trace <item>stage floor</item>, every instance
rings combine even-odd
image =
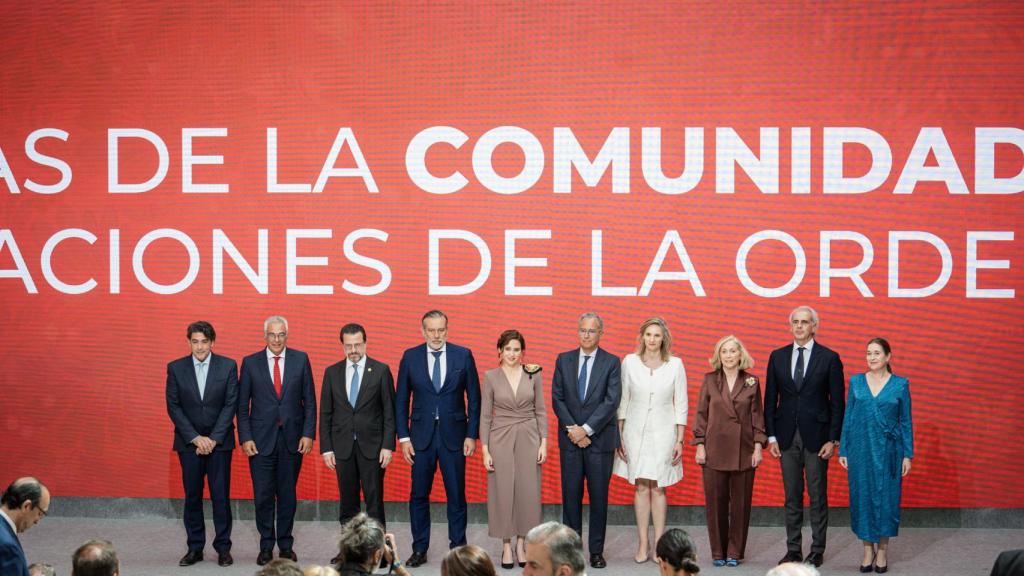
[[[79,544],[93,537],[112,540],[118,550],[123,576],[149,575],[253,575],[257,570],[258,537],[253,521],[236,520],[233,529],[233,554],[236,564],[226,569],[216,565],[216,556],[208,543],[205,561],[189,568],[178,568],[177,561],[185,553],[185,534],[179,519],[116,519],[49,517],[21,537],[29,562],[44,561],[54,565],[61,576],[70,575],[70,555]],[[906,528],[892,542],[890,575],[988,575],[999,551],[1024,546],[1024,530],[1015,529],[935,528]],[[706,529],[702,526],[683,526],[697,542],[701,574],[729,576],[762,576],[785,552],[785,529],[780,527],[751,527],[746,563],[737,568],[716,568],[711,566]],[[635,527],[609,526],[605,557],[610,565],[604,570],[588,570],[589,576],[656,576],[658,567],[652,563],[638,565],[632,560],[636,541]],[[332,522],[317,522],[295,522],[296,552],[302,565],[326,563],[334,554],[339,526]],[[856,574],[860,558],[860,544],[847,526],[831,529],[822,574]],[[437,576],[446,546],[446,525],[434,522],[428,564],[410,571],[416,576]],[[471,524],[468,533],[469,542],[483,546],[497,561],[501,549],[500,542],[487,536],[487,525]],[[388,526],[397,535],[403,560],[411,553],[409,524],[395,521]],[[520,574],[522,569],[506,570],[498,569],[499,576]],[[805,548],[810,545],[809,528],[804,528]],[[208,534],[212,534],[212,525],[208,524]]]

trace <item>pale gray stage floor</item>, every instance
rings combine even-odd
[[[51,517],[45,519],[21,537],[29,561],[46,561],[56,566],[60,576],[70,575],[70,555],[78,545],[90,538],[104,538],[113,541],[121,559],[123,575],[196,575],[253,575],[258,569],[255,563],[258,539],[254,522],[236,520],[233,531],[234,566],[225,569],[216,565],[216,556],[208,543],[205,561],[190,568],[178,568],[177,561],[185,551],[184,529],[178,519],[114,519]],[[1024,546],[1024,529],[905,528],[893,542],[890,555],[891,575],[988,575],[998,552]],[[780,527],[753,527],[750,531],[746,562],[738,568],[716,568],[711,566],[706,529],[702,526],[683,526],[697,542],[702,574],[713,576],[762,576],[785,552],[785,530]],[[635,527],[609,525],[606,555],[609,565],[605,570],[588,570],[589,576],[656,576],[658,567],[652,563],[637,565],[632,560],[635,547]],[[338,530],[336,522],[297,522],[294,531],[300,564],[325,563],[332,557]],[[830,529],[828,550],[821,574],[855,574],[860,560],[860,544],[846,526]],[[411,571],[418,576],[437,576],[446,545],[446,525],[434,522],[428,564]],[[500,558],[500,543],[488,537],[486,525],[469,525],[468,541],[483,546],[495,559]],[[393,522],[388,525],[397,535],[403,560],[411,553],[408,523]],[[519,575],[522,569],[506,570],[498,569],[499,576]],[[810,544],[809,528],[805,528],[805,547]],[[208,522],[208,534],[212,534],[212,525]]]

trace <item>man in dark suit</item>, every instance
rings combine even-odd
[[[235,445],[234,424],[238,395],[238,372],[235,360],[211,353],[217,336],[214,327],[206,321],[197,321],[187,326],[187,337],[192,354],[168,363],[165,395],[168,413],[174,425],[173,449],[177,452],[181,464],[185,501],[183,517],[187,538],[187,552],[179,562],[179,566],[189,566],[202,560],[206,540],[203,502],[204,476],[208,483],[214,519],[215,535],[213,545],[218,554],[218,563],[222,566],[232,565],[231,546],[232,515],[230,508],[230,477],[232,456]]]
[[[813,339],[818,326],[818,314],[809,306],[799,306],[791,312],[789,320],[794,342],[771,353],[767,369],[764,413],[770,453],[781,461],[785,498],[787,540],[787,553],[779,563],[804,561],[817,567],[823,562],[828,519],[827,484],[828,462],[839,443],[844,411],[844,382],[843,365],[838,354]],[[803,499],[805,476],[810,502],[812,534],[811,551],[804,560],[802,552]]]
[[[24,477],[16,480],[9,485],[0,498],[0,574],[7,576],[28,576],[28,563],[17,535],[26,531],[47,515],[50,504],[50,494],[48,489],[36,479],[31,477]]]
[[[471,350],[447,342],[448,317],[440,310],[431,310],[421,318],[421,327],[426,343],[405,351],[399,366],[396,400],[396,423],[403,456],[412,466],[412,482],[410,502],[410,520],[413,538],[413,552],[406,564],[413,568],[426,562],[430,536],[430,510],[429,497],[436,469],[440,466],[446,492],[449,544],[453,548],[466,543],[467,508],[465,490],[465,472],[466,458],[474,453],[479,426],[481,391],[474,359]]]
[[[587,313],[580,317],[578,327],[579,348],[558,354],[552,384],[552,404],[559,421],[558,437],[562,480],[563,522],[582,536],[582,503],[584,479],[590,496],[590,509],[588,546],[592,568],[605,568],[607,564],[603,556],[607,517],[608,495],[615,451],[620,443],[616,419],[621,394],[620,359],[598,347],[603,330],[603,322],[597,314]]]
[[[311,451],[316,429],[316,401],[311,366],[306,353],[286,346],[288,335],[288,321],[280,316],[272,316],[263,323],[267,347],[245,358],[241,366],[238,417],[239,438],[244,452],[248,456],[253,484],[257,528],[260,534],[260,550],[256,563],[263,566],[272,559],[273,547],[277,543],[280,557],[298,561],[293,546],[292,530],[296,508],[296,485],[300,472],[303,455]]]
[[[327,467],[336,472],[341,500],[339,521],[343,525],[360,512],[360,486],[365,498],[368,515],[385,525],[383,490],[384,471],[391,462],[396,437],[394,393],[394,380],[389,366],[366,356],[366,331],[360,324],[347,324],[341,330],[339,336],[347,359],[330,366],[325,371],[321,392],[321,414],[320,418],[321,440],[320,449]],[[345,561],[340,552],[330,562],[335,565]]]

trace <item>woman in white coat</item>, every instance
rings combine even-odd
[[[682,458],[688,407],[685,369],[680,358],[671,356],[671,336],[664,319],[654,317],[645,321],[640,328],[636,352],[625,357],[622,363],[622,394],[617,416],[621,440],[613,471],[636,486],[634,504],[639,538],[637,551],[634,558],[638,564],[650,559],[650,542],[657,542],[665,530],[667,510],[666,487],[683,479]],[[648,540],[648,528],[653,519],[654,529],[653,539]]]

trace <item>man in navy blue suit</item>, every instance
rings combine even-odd
[[[272,559],[274,544],[278,546],[280,557],[297,561],[292,531],[297,504],[296,487],[303,456],[311,451],[316,428],[316,402],[311,366],[306,353],[286,346],[288,335],[288,321],[280,316],[272,316],[264,322],[264,335],[267,347],[245,358],[241,367],[238,412],[239,439],[249,460],[253,485],[257,528],[260,534],[260,550],[256,563],[263,566]]]
[[[28,576],[27,562],[17,534],[27,531],[47,514],[50,504],[50,494],[48,489],[36,479],[31,477],[24,477],[16,480],[9,485],[0,498],[0,574],[7,576]]]
[[[217,552],[219,566],[232,565],[231,548],[230,474],[233,451],[235,446],[234,419],[237,408],[238,388],[237,364],[234,360],[212,353],[216,332],[210,322],[198,321],[186,327],[191,354],[167,364],[166,395],[167,412],[174,425],[173,448],[178,454],[181,465],[185,500],[183,518],[187,536],[188,553],[179,560],[179,566],[189,566],[202,560],[206,540],[203,507],[203,484],[205,476],[209,487],[215,527],[214,548]]]
[[[603,321],[596,313],[584,313],[578,321],[579,348],[559,354],[552,381],[552,404],[559,421],[558,435],[562,479],[563,522],[582,536],[582,503],[584,480],[587,485],[590,501],[588,548],[590,553],[590,563],[593,568],[605,568],[607,564],[603,556],[607,517],[608,496],[615,450],[620,446],[617,424],[617,411],[621,397],[621,365],[617,357],[598,347],[603,330]]]
[[[480,410],[480,384],[471,350],[447,342],[448,317],[438,309],[425,313],[420,322],[426,343],[405,351],[399,365],[396,398],[396,425],[403,456],[412,466],[412,483],[410,501],[410,519],[413,538],[413,552],[406,564],[412,568],[426,562],[430,536],[430,510],[429,497],[436,469],[440,466],[446,494],[450,548],[466,544],[467,506],[465,492],[465,474],[466,458],[474,453],[478,434]]]
[[[827,484],[828,462],[839,442],[844,413],[844,378],[842,361],[837,353],[814,340],[818,324],[818,314],[809,306],[799,306],[791,312],[789,319],[794,341],[772,352],[767,366],[764,413],[770,453],[776,458],[780,458],[785,496],[787,553],[779,563],[803,561],[816,567],[822,565],[828,521]],[[809,554],[803,559],[802,551],[803,495],[805,475],[810,504],[812,542]]]

